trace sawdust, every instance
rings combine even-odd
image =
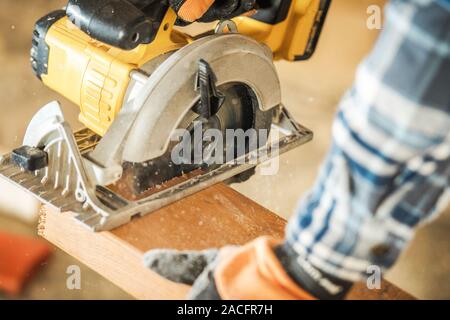
[[[47,214],[47,212],[44,206],[45,205],[41,205],[39,209],[39,216],[37,228],[37,232],[39,236],[44,237],[45,237],[45,229]]]
[[[143,199],[154,194],[162,191],[179,184],[204,173],[201,169],[197,169],[178,177],[176,177],[161,184],[151,187],[147,190],[139,194],[135,194],[132,185],[135,178],[130,172],[125,171],[122,177],[117,182],[113,184],[108,186],[108,189],[118,194],[125,199],[130,201],[134,201]]]

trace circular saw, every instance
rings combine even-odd
[[[51,102],[38,111],[28,126],[22,146],[1,158],[0,175],[32,193],[42,201],[63,211],[74,212],[74,218],[96,231],[111,229],[127,222],[134,216],[146,214],[221,181],[241,181],[249,178],[257,165],[311,140],[312,132],[296,122],[282,104],[280,84],[273,59],[306,60],[314,52],[330,1],[318,0],[276,0],[270,1],[236,0],[226,16],[232,20],[220,20],[214,28],[194,37],[184,32],[181,23],[166,1],[146,0],[71,0],[65,9],[52,12],[38,21],[34,30],[31,57],[33,71],[43,83],[66,97],[80,107],[79,121],[86,127],[74,133],[65,120],[59,102]],[[239,16],[254,9],[258,12],[250,17]]]

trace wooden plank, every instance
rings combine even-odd
[[[282,239],[286,222],[281,218],[230,188],[223,184],[219,184],[208,189],[188,197],[148,215],[133,220],[129,223],[112,231],[96,233],[90,231],[71,218],[69,214],[60,214],[47,207],[42,207],[39,228],[40,235],[90,267],[138,299],[183,299],[188,291],[188,286],[175,284],[160,277],[143,266],[142,261],[143,252],[155,248],[200,249],[222,246],[226,244],[242,244],[262,235],[268,235]],[[390,294],[378,294],[373,291],[369,292],[360,286],[354,298],[390,298]],[[396,293],[393,297],[407,298],[398,294],[399,290],[387,284]]]
[[[347,297],[348,300],[414,300],[415,298],[387,281],[382,281],[380,289],[370,289],[363,283],[359,283],[354,286],[351,291]]]

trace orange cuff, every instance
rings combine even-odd
[[[180,8],[177,13],[178,16],[185,21],[189,22],[193,22],[202,17],[206,13],[209,8],[214,2],[214,0],[186,0],[184,4]]]
[[[221,262],[217,268],[214,275],[218,292],[223,299],[252,300],[316,300],[313,296],[299,287],[288,275],[283,268],[272,249],[279,242],[271,238],[263,237],[255,240],[244,246],[237,249],[230,254],[227,249],[221,250],[220,255]]]

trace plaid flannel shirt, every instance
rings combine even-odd
[[[418,226],[436,216],[449,203],[450,159],[450,0],[391,0],[385,10],[385,24],[379,39],[373,51],[358,69],[354,85],[341,101],[333,126],[333,143],[315,186],[299,206],[298,212],[288,225],[287,240],[299,255],[321,270],[346,280],[357,281],[366,278],[369,266],[376,265],[385,270],[394,263]]]

